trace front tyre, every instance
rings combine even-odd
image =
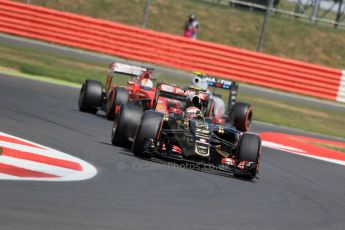
[[[125,147],[129,146],[129,140],[130,138],[134,138],[137,129],[140,123],[142,114],[142,108],[132,104],[123,104],[125,105],[121,105],[120,110],[118,116],[115,118],[112,130],[111,141],[113,145],[117,146],[121,146]]]
[[[251,133],[245,133],[241,136],[240,140],[237,155],[237,162],[240,163],[244,163],[244,168],[242,169],[238,169],[234,174],[235,176],[240,177],[246,178],[251,180],[255,178],[258,172],[259,162],[261,150],[261,140],[259,136],[255,134]]]
[[[155,112],[156,111],[146,111],[143,115],[139,126],[133,143],[132,150],[132,151],[136,156],[148,159],[152,157],[152,156],[151,152],[147,151],[145,151],[147,146],[148,140],[152,140],[154,144],[158,139],[158,136],[161,130],[163,121],[163,114]]]
[[[101,104],[103,88],[101,83],[97,81],[91,80],[86,80],[83,84],[81,89],[80,92],[78,105],[80,111],[85,112],[93,113],[97,113],[98,109],[98,108]]]

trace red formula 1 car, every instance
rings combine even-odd
[[[92,80],[86,80],[82,86],[79,98],[79,110],[85,112],[96,113],[99,109],[105,112],[107,118],[111,120],[114,119],[116,112],[121,104],[125,104],[128,102],[136,102],[136,104],[145,108],[151,108],[155,93],[151,76],[152,74],[153,68],[137,66],[114,62],[109,65],[109,69],[104,89],[101,82]],[[112,81],[122,75],[129,76],[131,79],[127,82],[127,86],[120,86]]]
[[[121,146],[130,147],[135,134],[140,122],[141,117],[145,110],[140,106],[137,105],[137,103],[128,103],[122,105],[115,117],[112,133],[111,140],[114,145]],[[178,116],[183,115],[183,109],[186,108],[188,102],[188,98],[185,93],[184,89],[180,87],[162,83],[158,83],[156,89],[153,101],[153,106],[148,110],[159,112],[162,114],[174,114]],[[174,94],[174,97],[169,96]]]

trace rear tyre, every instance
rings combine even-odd
[[[252,164],[249,170],[249,174],[243,174],[239,172],[237,172],[233,175],[244,178],[249,179],[253,179],[256,177],[258,170],[260,156],[261,148],[261,140],[259,136],[255,134],[249,133],[244,133],[241,137],[237,154],[237,158],[238,162],[244,161],[247,162],[251,162]]]
[[[244,132],[248,131],[251,125],[253,113],[253,109],[251,105],[246,103],[236,103],[232,111],[232,116],[231,116],[233,120],[233,124],[236,129],[242,132]]]
[[[148,143],[148,140],[153,140],[153,142],[156,142],[162,126],[163,118],[163,114],[155,112],[156,111],[146,111],[143,115],[139,126],[133,143],[132,150],[132,151],[136,156],[148,159],[152,157],[152,153],[148,151],[145,151],[146,148],[145,148]]]
[[[130,143],[129,138],[134,138],[137,129],[140,123],[141,118],[143,111],[142,113],[142,108],[132,104],[123,104],[120,108],[119,114],[115,118],[112,130],[111,139],[112,144],[116,146],[129,147]]]
[[[110,120],[114,120],[115,116],[115,110],[116,106],[119,106],[127,103],[129,98],[129,93],[127,89],[123,88],[115,88],[117,89],[113,89],[108,96],[106,107],[107,105],[106,113],[106,117]]]
[[[103,88],[101,83],[97,81],[91,80],[86,80],[83,84],[81,89],[80,92],[78,106],[79,104],[79,110],[83,112],[96,113],[97,113],[98,109],[98,108],[101,104]]]

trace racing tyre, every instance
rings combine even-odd
[[[116,146],[129,147],[130,142],[129,140],[130,138],[134,138],[136,131],[140,123],[141,118],[143,111],[142,113],[142,108],[132,104],[122,104],[120,108],[119,114],[115,118],[112,130],[111,139],[112,144]]]
[[[261,140],[259,136],[255,134],[249,133],[244,133],[241,137],[237,154],[237,158],[238,162],[244,161],[249,162],[253,163],[252,164],[249,169],[249,173],[243,174],[239,172],[234,173],[235,176],[244,178],[252,180],[256,177],[258,170],[260,156],[261,148]]]
[[[238,130],[242,132],[245,132],[249,130],[252,120],[253,113],[253,109],[251,105],[246,103],[236,103],[232,111],[232,118],[234,127]]]
[[[132,151],[136,156],[148,159],[152,157],[152,153],[149,151],[145,151],[150,146],[147,146],[150,141],[156,142],[162,126],[163,118],[163,114],[155,112],[156,111],[146,111],[143,115],[139,126],[133,143],[132,150]]]
[[[103,88],[101,83],[97,81],[91,80],[86,80],[83,84],[81,90],[80,89],[79,101],[78,106],[79,104],[79,110],[85,112],[93,113],[97,113],[99,107],[101,103],[102,97]]]
[[[115,114],[115,109],[117,105],[122,105],[127,103],[129,98],[129,93],[127,89],[123,88],[116,88],[111,91],[107,99],[106,110],[106,117],[110,120],[114,120]]]

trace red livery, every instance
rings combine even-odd
[[[153,100],[155,93],[155,87],[153,87],[153,80],[151,77],[153,68],[144,67],[113,62],[109,65],[109,69],[104,89],[101,82],[92,80],[86,80],[82,86],[79,99],[79,109],[84,112],[97,113],[98,109],[105,112],[108,119],[113,119],[121,104],[125,104],[129,102],[134,102],[145,109],[151,108],[153,104]],[[127,86],[121,86],[117,83],[112,81],[124,76],[128,76],[131,79],[127,81]]]

